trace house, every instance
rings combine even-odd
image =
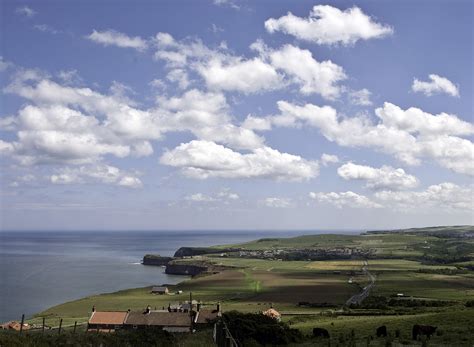
[[[263,315],[267,316],[276,320],[279,321],[281,320],[281,314],[279,312],[272,308],[269,309],[263,312]]]
[[[94,309],[90,318],[88,322],[88,326],[87,331],[112,332],[123,327],[124,322],[130,311],[96,311]]]
[[[20,323],[16,321],[10,321],[0,325],[1,329],[6,330],[11,330],[20,331],[21,329],[21,323]],[[24,323],[23,326],[23,330],[27,330],[30,329],[30,328],[29,324]]]
[[[127,316],[124,323],[124,328],[135,329],[157,328],[172,332],[190,332],[192,328],[192,317],[189,313],[179,312],[169,312],[153,311],[148,309],[144,312],[130,312]]]
[[[221,312],[217,310],[207,309],[200,309],[200,310],[196,312],[194,319],[194,323],[199,326],[203,326],[213,324],[217,318],[221,317]]]
[[[168,288],[164,286],[153,286],[151,292],[153,294],[157,294],[161,295],[168,294],[169,292]]]

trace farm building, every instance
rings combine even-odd
[[[217,318],[221,316],[221,312],[216,309],[217,310],[203,309],[199,309],[198,305],[198,310],[195,315],[194,319],[194,323],[197,325],[202,326],[212,324]]]
[[[151,292],[153,294],[157,294],[161,295],[168,294],[169,292],[168,288],[164,286],[153,286]]]
[[[154,328],[159,328],[171,332],[190,332],[192,325],[192,317],[189,313],[179,312],[165,312],[148,310],[143,313],[141,312],[130,312],[126,318],[123,327],[135,329]]]
[[[269,309],[263,312],[263,315],[267,316],[276,320],[279,321],[281,320],[281,314],[279,312],[272,308]]]
[[[16,321],[11,321],[4,323],[1,326],[0,324],[1,329],[6,330],[11,330],[20,331],[21,329],[21,323],[20,323]],[[25,324],[27,323],[23,324],[23,330],[27,330],[30,329],[30,328],[29,324]]]
[[[96,311],[94,310],[89,320],[87,330],[89,331],[112,332],[123,327],[124,322],[126,318],[129,313],[128,311]]]

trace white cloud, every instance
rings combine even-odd
[[[254,149],[264,146],[264,140],[251,130],[232,124],[233,117],[229,113],[229,107],[223,94],[210,92],[206,93],[194,89],[174,98],[159,97],[157,106],[147,110],[138,109],[135,102],[127,96],[135,91],[117,82],[113,83],[108,96],[88,89],[61,85],[31,70],[27,70],[20,73],[4,90],[22,97],[37,105],[28,105],[21,109],[16,117],[9,117],[2,122],[2,129],[16,130],[18,139],[2,146],[4,154],[11,155],[22,164],[27,165],[42,163],[52,163],[83,164],[101,161],[106,155],[113,155],[117,157],[150,155],[154,152],[150,140],[159,140],[168,132],[190,132],[199,139],[222,143],[236,149]]]
[[[42,32],[51,34],[55,35],[61,33],[61,31],[57,30],[50,26],[46,24],[37,24],[39,25],[34,25],[33,28],[37,30]]]
[[[190,83],[187,72],[183,69],[172,69],[167,75],[167,79],[172,82],[176,83],[179,87],[181,89],[187,89]]]
[[[4,60],[3,56],[0,56],[0,72],[3,72],[4,71],[12,65],[11,63]]]
[[[21,7],[17,7],[15,11],[17,14],[22,15],[26,17],[30,18],[34,17],[37,13],[36,11],[31,8],[27,6],[23,6]]]
[[[158,49],[155,55],[155,59],[164,60],[170,69],[180,68],[194,70],[203,78],[208,88],[212,90],[235,91],[246,94],[263,92],[281,89],[291,84],[297,84],[301,93],[306,94],[319,94],[328,99],[334,99],[338,97],[341,91],[339,83],[347,77],[342,68],[330,61],[317,61],[309,50],[304,50],[292,45],[286,45],[278,49],[270,49],[259,39],[249,47],[259,55],[248,58],[231,54],[224,44],[212,50],[200,41],[187,39],[177,42],[171,35],[164,33],[158,33],[154,40]]]
[[[292,207],[293,205],[292,200],[288,198],[274,197],[267,197],[269,198],[265,198],[262,202],[265,206],[273,208],[285,208]]]
[[[180,168],[183,174],[189,177],[203,179],[211,177],[234,178],[263,178],[290,181],[298,181],[310,179],[318,175],[318,166],[317,162],[308,161],[298,156],[280,152],[274,149],[268,147],[258,148],[247,154],[241,154],[214,142],[194,140],[188,143],[184,143],[172,150],[165,152],[162,156],[160,160],[162,164]]]
[[[445,135],[470,135],[474,134],[474,125],[462,120],[453,114],[442,113],[435,115],[425,112],[418,108],[413,107],[403,110],[399,107],[393,104],[386,102],[382,107],[375,110],[376,115],[382,120],[384,125],[411,133],[417,133],[428,136]]]
[[[381,122],[375,123],[366,116],[342,117],[330,106],[321,107],[311,104],[300,106],[279,100],[278,105],[281,114],[264,118],[263,123],[269,125],[291,127],[306,125],[318,128],[326,139],[342,146],[353,147],[368,147],[392,155],[404,163],[410,165],[419,165],[422,159],[432,159],[442,166],[459,173],[472,175],[474,171],[474,145],[470,140],[458,137],[462,135],[472,135],[474,131],[474,126],[453,115],[444,114],[432,115],[415,108],[410,108],[404,111],[397,106],[390,103],[386,103],[375,111]],[[256,120],[250,119],[249,123],[257,124]]]
[[[337,44],[348,45],[354,44],[358,41],[384,37],[392,34],[393,30],[390,26],[384,25],[376,22],[369,16],[363,13],[361,9],[357,7],[353,7],[344,11],[328,5],[317,5],[313,7],[308,18],[301,18],[294,15],[290,12],[288,14],[277,19],[271,18],[265,22],[265,27],[268,32],[273,33],[277,31],[292,35],[299,39],[322,45],[333,45]]]
[[[86,36],[86,38],[97,43],[101,44],[105,46],[115,46],[123,48],[132,48],[137,50],[142,51],[146,49],[148,45],[146,41],[139,36],[131,37],[123,33],[112,30],[98,31],[94,30],[90,35]]]
[[[348,94],[350,102],[355,105],[364,106],[368,106],[372,105],[372,103],[370,99],[371,94],[373,94],[367,89],[366,88],[356,91],[350,91]]]
[[[188,201],[197,202],[211,202],[216,200],[212,197],[205,194],[200,193],[196,193],[185,197],[184,200]]]
[[[359,180],[366,181],[366,187],[373,189],[389,189],[393,190],[408,189],[416,187],[419,183],[418,179],[415,176],[407,174],[404,170],[400,168],[396,169],[389,166],[383,166],[380,168],[375,168],[368,166],[354,164],[349,162],[339,167],[337,171],[339,176],[346,180]]]
[[[420,191],[383,191],[375,193],[375,197],[379,200],[394,207],[409,211],[419,211],[426,208],[434,208],[443,211],[454,211],[461,210],[474,211],[474,190],[472,185],[468,186],[460,186],[449,182],[436,185],[430,185],[427,189]]]
[[[238,59],[232,59],[226,63],[219,59],[214,59],[202,64],[198,67],[198,71],[204,78],[209,88],[213,89],[231,91],[237,91],[245,93],[252,93],[277,89],[281,88],[283,84],[283,77],[270,65],[257,58],[249,60]]]
[[[335,164],[339,162],[339,158],[335,155],[331,155],[329,154],[323,153],[321,157],[321,162],[323,166],[327,166],[331,164]]]
[[[430,74],[429,77],[431,81],[427,82],[421,81],[415,78],[412,85],[412,90],[415,92],[421,92],[427,96],[431,96],[434,94],[445,93],[451,96],[459,97],[459,88],[452,82],[448,79],[435,74]]]
[[[231,8],[235,10],[240,10],[240,6],[236,4],[237,3],[233,0],[213,0],[213,4],[218,6],[227,7]]]
[[[231,192],[230,188],[224,188],[216,194],[211,194],[197,193],[185,196],[184,199],[185,201],[197,203],[214,203],[214,202],[226,204],[227,205],[240,199],[239,195],[235,193]]]
[[[51,183],[56,184],[73,184],[96,183],[110,184],[134,188],[138,188],[142,187],[142,183],[140,179],[131,174],[112,166],[100,164],[101,165],[92,165],[73,168],[66,167],[58,170],[56,174],[50,176]]]
[[[351,191],[337,193],[335,192],[326,193],[318,192],[310,192],[309,197],[321,203],[325,203],[330,204],[338,208],[348,207],[351,208],[379,208],[383,207],[378,203],[374,202],[364,195],[360,195]]]
[[[343,68],[333,63],[329,60],[320,62],[314,59],[311,52],[292,45],[286,45],[278,50],[273,50],[268,52],[271,63],[275,68],[283,70],[288,75],[291,80],[300,86],[300,92],[305,95],[314,94],[319,94],[323,97],[331,100],[337,98],[341,91],[338,83],[346,78]]]

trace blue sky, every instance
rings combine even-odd
[[[1,104],[0,121],[0,179],[1,229],[129,229],[366,229],[473,223],[474,126],[472,120],[473,56],[472,1],[252,1],[211,0],[207,1],[113,2],[71,1],[3,1],[0,6],[2,39],[0,69]]]

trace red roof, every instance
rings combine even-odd
[[[96,324],[119,325],[123,324],[128,313],[129,312],[115,311],[97,311],[93,312],[89,320],[89,324]]]

